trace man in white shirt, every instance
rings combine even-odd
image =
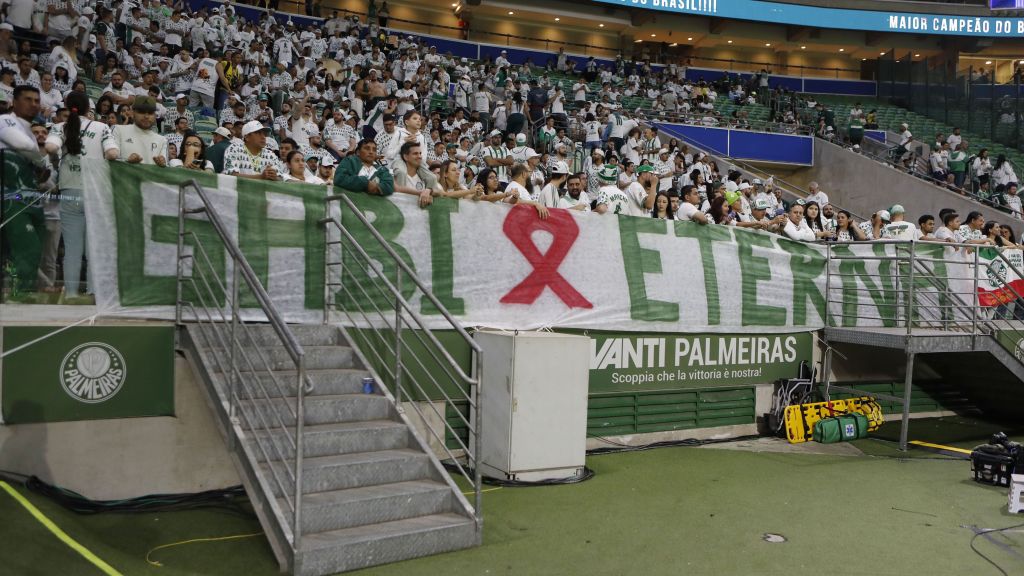
[[[799,203],[794,203],[790,208],[787,221],[784,228],[784,234],[789,238],[793,240],[811,242],[815,241],[816,236],[813,230],[808,226],[804,217],[804,206]]]
[[[813,181],[808,184],[808,195],[805,199],[806,202],[816,202],[820,208],[829,203],[829,197],[822,191],[821,191],[818,183]]]
[[[134,99],[132,106],[133,112],[133,125],[118,125],[113,128],[112,134],[120,152],[119,158],[129,163],[137,163],[161,166],[166,166],[168,160],[167,156],[168,142],[166,138],[158,133],[153,129],[156,122],[156,102],[152,97],[144,96],[139,96]]]
[[[891,207],[889,211],[890,215],[890,222],[882,227],[882,239],[890,240],[909,241],[914,241],[920,239],[921,234],[914,224],[905,220],[905,210],[902,205],[896,204]]]
[[[122,73],[118,71],[112,74],[110,83],[104,89],[101,96],[109,95],[114,104],[118,106],[122,104],[131,103],[136,95],[133,86],[125,81]]]
[[[675,214],[675,219],[682,221],[691,221],[706,225],[709,222],[707,216],[699,210],[700,198],[699,192],[695,186],[691,184],[683,187],[682,192],[682,201],[679,206],[678,210]]]
[[[607,186],[602,186],[598,200],[596,211],[601,214],[610,213],[633,216],[648,216],[653,206],[655,197],[657,193],[658,181],[651,165],[642,165],[637,170],[637,180],[632,182],[617,194],[610,193]],[[606,171],[602,170],[599,177],[606,182]]]
[[[943,225],[935,231],[934,236],[936,240],[948,242],[952,243],[956,242],[955,233],[954,231],[960,229],[960,222],[959,215],[956,211],[951,211],[942,216]]]
[[[274,153],[266,145],[269,130],[258,121],[253,120],[246,123],[241,130],[243,142],[231,144],[225,152],[223,173],[251,179],[280,180],[281,162]]]
[[[582,180],[580,174],[571,174],[566,181],[566,193],[560,196],[557,205],[558,208],[588,212],[590,211],[590,204],[589,197],[583,189]]]

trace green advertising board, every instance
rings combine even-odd
[[[796,377],[801,360],[812,361],[812,333],[770,334],[652,334],[590,332],[591,342],[590,393],[717,388],[772,382],[781,378]]]
[[[3,328],[2,405],[3,421],[12,424],[174,415],[174,334],[172,326],[84,326],[65,329],[51,326],[8,326]]]

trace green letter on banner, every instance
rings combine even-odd
[[[271,248],[301,248],[304,255],[304,307],[309,310],[322,309],[324,284],[324,233],[319,223],[324,214],[323,187],[279,183],[237,178],[238,244],[265,288],[268,284]],[[271,219],[268,214],[268,192],[301,199],[304,213],[302,220]],[[257,306],[255,298],[247,289],[241,294],[241,305],[248,307]]]
[[[631,316],[632,320],[655,321],[677,321],[679,317],[679,307],[677,303],[648,299],[644,275],[662,273],[662,263],[658,250],[645,249],[640,246],[638,235],[642,233],[667,235],[666,222],[661,220],[630,217],[620,217],[618,220],[622,255],[631,303]]]
[[[842,256],[839,266],[839,275],[842,280],[843,303],[842,308],[842,326],[847,327],[855,327],[858,323],[861,290],[858,283],[862,283],[875,306],[884,327],[895,327],[895,309],[896,295],[893,286],[891,270],[891,260],[886,259],[886,246],[879,244],[872,245],[874,255],[881,257],[878,270],[879,284],[875,283],[871,275],[867,272],[865,260],[856,259],[850,245],[836,245],[833,249],[833,255]]]
[[[720,325],[720,305],[719,292],[713,246],[713,242],[729,242],[733,239],[729,226],[704,226],[689,222],[682,222],[677,221],[674,224],[676,237],[692,238],[698,240],[701,257],[707,306],[707,325]],[[629,255],[623,254],[624,259]]]
[[[338,293],[336,301],[339,308],[352,311],[365,309],[371,311],[393,309],[395,304],[377,270],[382,271],[384,276],[393,286],[398,280],[398,267],[363,223],[353,213],[342,206],[342,225],[371,259],[369,263],[346,239],[342,245],[342,290]],[[408,251],[395,241],[404,227],[404,217],[399,207],[387,198],[352,192],[349,197],[396,254],[415,272],[415,266]],[[401,285],[401,295],[408,300],[414,294],[414,283],[405,280]]]
[[[739,231],[735,235],[738,246],[739,262],[742,290],[742,325],[747,326],[781,326],[786,324],[787,314],[785,307],[772,306],[758,303],[757,298],[758,289],[757,285],[758,281],[768,281],[772,278],[770,262],[766,257],[754,256],[752,247],[775,248],[771,238],[766,235]]]
[[[149,242],[176,245],[178,224],[176,194],[180,182],[194,178],[204,187],[216,188],[216,176],[200,172],[169,170],[155,166],[134,165],[118,162],[110,162],[110,177],[114,188],[111,192],[117,233],[117,275],[120,305],[127,306],[175,305],[176,296],[176,276],[173,265],[168,275],[155,276],[146,274],[147,240],[145,236],[143,185],[164,187],[168,196],[174,193],[173,210],[170,214],[152,214],[150,220],[151,235]],[[194,268],[195,285],[210,306],[224,304],[215,281],[225,281],[225,257],[222,244],[209,223],[196,217],[186,220],[186,231],[195,233],[185,236],[185,244],[194,245],[194,237],[199,238],[211,261],[207,263],[193,250],[197,262]],[[191,284],[186,284],[185,300],[199,304],[198,295],[190,290]],[[213,292],[206,291],[200,276],[204,272]]]
[[[437,199],[432,204],[428,213],[432,263],[432,290],[435,297],[452,315],[461,315],[465,313],[465,304],[463,299],[454,296],[454,266],[453,241],[450,214],[459,212],[459,201],[451,199]],[[433,302],[423,296],[421,304],[422,314],[441,314]]]
[[[829,320],[826,304],[826,300],[816,285],[815,280],[823,277],[827,260],[823,253],[801,242],[779,242],[781,248],[791,254],[790,266],[793,277],[793,326],[807,325],[807,311],[806,304],[808,299],[812,302],[823,322],[828,326],[832,325]]]

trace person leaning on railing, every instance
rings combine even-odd
[[[15,87],[11,113],[0,116],[0,152],[2,152],[4,173],[2,195],[4,221],[0,223],[0,232],[9,251],[16,279],[12,288],[19,291],[30,291],[34,288],[46,233],[45,219],[37,188],[42,175],[37,173],[45,164],[30,123],[38,114],[40,109],[39,90],[31,85]]]
[[[355,154],[350,154],[341,160],[335,172],[334,185],[339,189],[352,192],[362,192],[373,195],[388,196],[394,193],[394,181],[391,173],[387,167],[377,165],[377,144],[371,139],[363,139],[357,145]]]

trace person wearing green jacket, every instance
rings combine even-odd
[[[363,139],[357,144],[356,153],[347,156],[341,160],[335,172],[334,186],[342,190],[353,192],[361,192],[373,195],[388,196],[394,192],[394,183],[392,175],[388,168],[377,164],[377,150],[376,143],[371,139]]]
[[[962,188],[965,178],[967,167],[967,155],[964,143],[959,143],[954,151],[950,153],[948,160],[948,167],[950,172],[954,174],[954,182],[957,188]]]

